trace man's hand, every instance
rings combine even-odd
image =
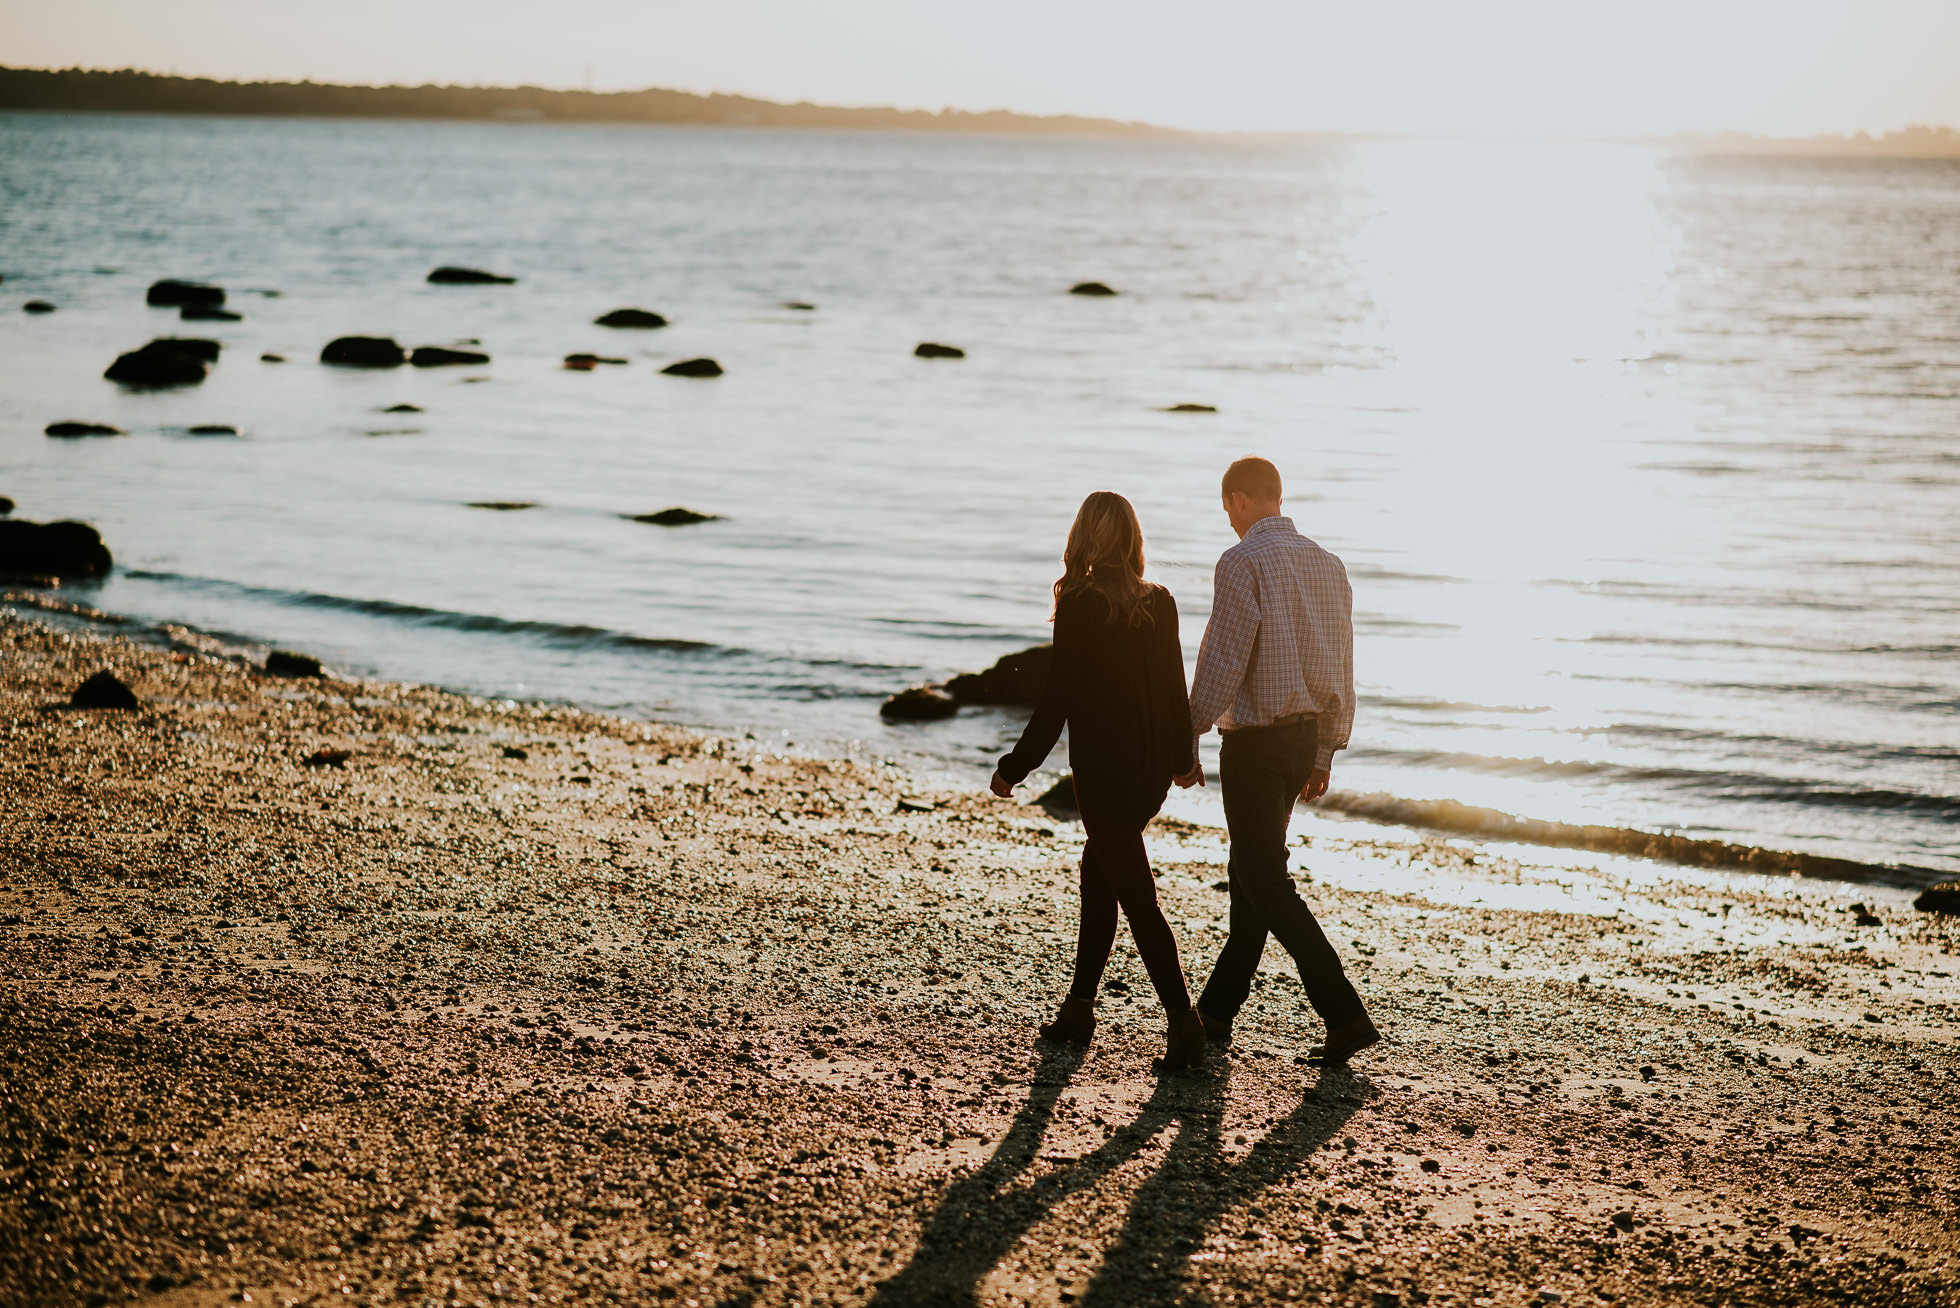
[[[1004,780],[997,769],[992,775],[989,784],[990,791],[996,796],[1004,799],[1011,798],[1013,790],[1013,784]]]
[[[1312,772],[1301,792],[1302,801],[1308,803],[1316,801],[1328,792],[1331,782],[1331,769],[1318,769]]]
[[[1203,787],[1206,783],[1202,763],[1196,763],[1189,772],[1174,776],[1175,783],[1181,788]]]

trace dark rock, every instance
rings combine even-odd
[[[1168,407],[1163,411],[1175,413],[1217,413],[1217,407],[1209,404],[1187,403],[1179,403]]]
[[[725,370],[713,358],[697,358],[671,364],[661,370],[663,374],[686,377],[712,378],[722,376]]]
[[[649,329],[662,328],[668,325],[668,320],[659,314],[636,308],[621,308],[607,313],[594,320],[596,325],[614,328],[628,328]]]
[[[513,501],[488,501],[484,502],[468,502],[466,507],[496,511],[519,511],[537,507],[536,502]]]
[[[80,684],[72,694],[70,702],[74,707],[125,710],[140,709],[141,703],[129,686],[110,672],[104,670],[96,673]]]
[[[927,342],[915,346],[914,357],[927,358],[941,358],[956,359],[965,357],[965,352],[962,348]]]
[[[522,761],[528,759],[528,751],[522,747],[516,746],[504,746],[501,752],[503,758]]]
[[[73,578],[105,575],[112,567],[112,557],[95,529],[81,522],[65,521],[44,524],[18,520],[0,521],[0,574]]]
[[[502,285],[513,284],[518,280],[514,277],[494,274],[480,270],[453,266],[443,266],[432,271],[427,278],[428,283],[441,284],[489,285]]]
[[[385,413],[419,413],[424,411],[421,407],[411,403],[400,403],[380,410]]]
[[[201,436],[238,436],[238,431],[234,426],[223,424],[203,424],[194,426],[188,429],[189,434]]]
[[[1867,911],[1856,914],[1854,918],[1854,925],[1861,927],[1874,927],[1883,925],[1882,919]]]
[[[10,514],[16,506],[14,501],[10,497],[0,496],[0,516]]]
[[[490,355],[480,352],[429,346],[415,348],[409,360],[411,365],[417,367],[430,367],[456,365],[476,365],[490,362]]]
[[[32,314],[42,314],[51,313],[56,310],[56,306],[49,302],[41,300],[30,300],[23,305],[23,311]]]
[[[817,306],[813,303],[797,301],[790,301],[783,304],[784,309],[796,311],[811,312],[816,310]]]
[[[928,721],[949,718],[957,713],[959,705],[953,697],[934,687],[914,687],[892,696],[883,703],[880,710],[881,717],[893,721]]]
[[[565,356],[564,363],[569,366],[586,365],[625,365],[628,361],[624,358],[601,356],[588,353],[576,353]]]
[[[718,519],[717,515],[704,514],[681,507],[673,507],[653,513],[638,515],[623,515],[636,522],[669,527],[694,524]]]
[[[343,769],[352,755],[352,750],[324,748],[307,755],[302,761],[302,766],[314,768],[323,767],[331,767]]]
[[[1034,804],[1055,816],[1077,813],[1078,806],[1072,774],[1063,777],[1034,800]]]
[[[1950,915],[1960,915],[1960,879],[1936,885],[1925,890],[1914,901],[1915,910]]]
[[[283,363],[287,361],[284,355],[269,352],[267,353],[262,353],[260,357],[261,362],[272,363]]]
[[[984,672],[958,675],[947,681],[944,688],[962,704],[1030,707],[1039,703],[1045,693],[1053,657],[1052,644],[1042,644],[1004,656]]]
[[[188,304],[180,308],[180,319],[187,321],[207,321],[238,322],[243,320],[242,314],[214,305]]]
[[[1105,297],[1114,296],[1119,293],[1104,283],[1097,281],[1088,281],[1075,284],[1070,289],[1070,294],[1084,296]]]
[[[288,677],[319,677],[323,675],[322,664],[316,657],[297,652],[284,650],[272,650],[268,655],[263,669],[268,675]]]
[[[44,434],[50,437],[68,438],[94,436],[110,436],[126,434],[122,429],[106,424],[77,421],[60,421],[48,425],[44,430]]]
[[[206,376],[208,364],[216,360],[219,350],[219,342],[179,338],[160,338],[135,351],[121,355],[104,373],[105,378],[131,388],[164,388],[202,383]]]
[[[374,368],[389,368],[401,366],[407,359],[402,347],[394,339],[357,336],[336,338],[322,349],[320,363],[344,366]]]
[[[221,305],[225,302],[226,294],[222,287],[191,283],[170,279],[155,282],[148,290],[145,301],[152,306],[180,306],[194,304]]]
[[[596,358],[581,358],[567,357],[563,362],[562,366],[566,370],[591,372],[596,370],[598,362]]]

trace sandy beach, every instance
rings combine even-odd
[[[756,742],[378,681],[266,677],[240,652],[180,631],[163,646],[19,606],[0,619],[0,1301],[9,1304],[1103,1304],[1324,1302],[1361,1305],[1960,1303],[1960,1062],[1954,1046],[1960,919],[1913,912],[1905,891],[1437,838],[1361,822],[1313,830],[1294,863],[1389,1039],[1342,1071],[1307,1066],[1318,1027],[1273,947],[1232,1049],[1200,1073],[1155,1076],[1162,1021],[1124,934],[1087,1054],[1034,1042],[1068,973],[1080,828],[1031,806],[927,789],[896,769],[764,753]],[[1224,938],[1223,832],[1161,820],[1150,833],[1161,896],[1200,977]],[[140,711],[66,708],[75,685],[106,667],[137,691]]]

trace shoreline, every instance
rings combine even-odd
[[[0,1112],[0,1298],[57,1304],[569,1302],[602,1298],[687,1304],[1276,1302],[1661,1304],[1665,1302],[1953,1304],[1960,1225],[1959,925],[1906,907],[1904,893],[1495,847],[1318,828],[1297,851],[1312,899],[1389,1038],[1345,1072],[1304,1066],[1318,1027],[1271,949],[1232,1049],[1197,1075],[1154,1076],[1162,1023],[1127,939],[1119,940],[1092,1049],[1063,1054],[1031,1039],[1066,982],[1079,833],[1030,806],[920,786],[886,766],[784,756],[670,727],[375,681],[271,679],[210,652],[165,648],[0,614],[0,770],[10,802],[0,816],[0,1007],[9,1083]],[[1188,969],[1200,976],[1223,939],[1222,832],[1160,819],[1149,844]],[[75,683],[109,666],[145,701],[135,713],[62,707]]]

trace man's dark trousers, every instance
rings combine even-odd
[[[1311,719],[1225,733],[1220,754],[1220,778],[1229,835],[1230,918],[1228,939],[1197,1005],[1209,1017],[1229,1024],[1246,1000],[1269,933],[1277,938],[1295,960],[1310,1003],[1329,1027],[1361,1015],[1365,1010],[1336,953],[1288,874],[1286,832],[1292,810],[1310,776],[1317,749],[1317,723]]]

